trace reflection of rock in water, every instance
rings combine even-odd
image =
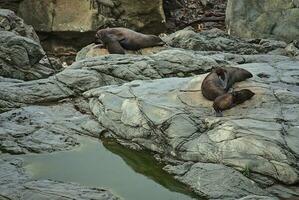
[[[102,141],[105,148],[106,148],[113,153],[118,155],[136,172],[144,175],[163,186],[171,191],[176,192],[182,193],[195,198],[199,199],[199,197],[192,192],[189,187],[184,184],[177,181],[169,174],[163,170],[162,171],[163,164],[157,162],[149,152],[145,151],[137,151],[126,148],[114,141],[109,139],[103,139]]]

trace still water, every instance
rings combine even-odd
[[[139,152],[125,148],[112,141],[102,141],[92,138],[80,138],[81,146],[74,150],[70,151],[47,154],[28,155],[24,156],[25,160],[25,167],[28,172],[32,174],[33,179],[48,179],[67,182],[76,182],[85,185],[103,187],[109,189],[115,194],[125,200],[151,200],[155,199],[160,200],[182,200],[199,199],[190,192],[186,186],[178,182],[168,174],[162,170],[162,165],[158,164],[150,154],[145,152]]]

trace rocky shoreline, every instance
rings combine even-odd
[[[54,69],[38,41],[33,39],[32,27],[15,22],[22,20],[9,11],[0,9],[0,16],[6,20],[0,21],[0,63],[1,67],[0,94],[0,197],[6,199],[26,199],[30,198],[57,199],[66,199],[70,197],[76,199],[119,199],[115,195],[104,189],[87,187],[72,183],[64,183],[47,180],[32,181],[22,167],[22,160],[9,158],[8,154],[46,153],[72,149],[80,144],[75,135],[113,138],[126,147],[138,150],[143,149],[152,151],[158,160],[165,162],[165,170],[181,182],[187,184],[197,195],[212,199],[294,199],[299,198],[298,184],[299,180],[299,138],[298,134],[299,120],[299,60],[296,45],[274,40],[246,40],[230,36],[224,32],[216,29],[197,33],[189,29],[181,30],[163,38],[167,44],[165,48],[148,50],[146,54],[104,55],[91,52],[95,50],[91,44],[72,65],[64,69],[59,64]],[[224,112],[224,117],[215,117],[211,107],[212,103],[203,97],[200,90],[201,82],[208,72],[215,67],[228,67],[231,66],[241,67],[251,72],[255,77],[235,85],[234,89],[248,88],[257,94],[251,100]],[[31,35],[23,34],[22,27]]]

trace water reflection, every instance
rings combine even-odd
[[[106,140],[102,143],[94,138],[81,138],[80,141],[83,145],[79,148],[72,151],[52,153],[50,154],[25,155],[25,167],[32,175],[34,179],[50,179],[60,181],[81,183],[82,185],[104,187],[110,189],[115,194],[128,200],[150,200],[154,199],[165,200],[182,200],[199,199],[190,192],[186,186],[178,182],[168,174],[162,170],[162,166],[158,164],[150,154],[145,152],[138,152],[125,148],[110,140]]]
[[[106,138],[103,142],[104,147],[109,150],[115,154],[119,155],[133,170],[138,173],[144,175],[158,183],[171,191],[183,193],[197,198],[198,200],[198,196],[196,196],[190,191],[189,187],[177,181],[169,174],[162,170],[163,165],[158,163],[149,152],[143,151],[135,151],[124,147],[117,143],[113,140],[107,140]]]

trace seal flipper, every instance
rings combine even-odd
[[[124,49],[121,45],[118,40],[113,37],[112,37],[107,34],[105,34],[101,39],[103,42],[105,46],[108,50],[110,54],[125,54],[125,50]]]

